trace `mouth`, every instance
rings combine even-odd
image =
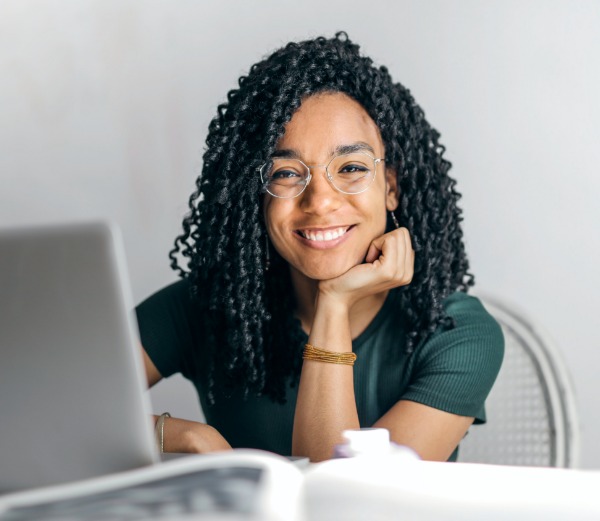
[[[300,237],[303,241],[305,243],[315,247],[321,247],[334,246],[341,242],[347,235],[349,231],[353,229],[356,225],[347,225],[343,226],[322,228],[308,228],[295,230],[295,234]]]

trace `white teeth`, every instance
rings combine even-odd
[[[347,233],[348,227],[341,227],[339,228],[325,231],[324,233],[320,231],[304,230],[299,232],[303,237],[310,240],[319,242],[324,241],[330,241],[338,238]]]

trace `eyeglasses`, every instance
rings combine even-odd
[[[310,167],[298,159],[290,158],[274,158],[258,168],[263,184],[263,190],[275,197],[282,198],[293,198],[298,196],[306,189],[312,178],[311,169],[318,167],[325,167],[327,178],[334,188],[345,194],[358,194],[366,191],[370,186],[375,178],[377,164],[385,160],[381,158],[375,158],[364,152],[356,152],[352,153],[335,155],[326,165],[311,165]]]

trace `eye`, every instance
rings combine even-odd
[[[300,176],[298,173],[292,170],[288,170],[282,169],[284,170],[279,170],[271,173],[269,177],[272,181],[295,178]]]
[[[369,171],[369,170],[366,166],[358,164],[347,164],[349,165],[344,165],[341,169],[340,167],[339,173],[347,174],[351,174],[364,173]]]

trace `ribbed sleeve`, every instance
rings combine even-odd
[[[432,407],[456,414],[475,417],[477,423],[485,422],[484,402],[491,389],[501,366],[504,350],[504,339],[499,325],[487,312],[478,299],[457,292],[444,302],[447,312],[455,321],[456,327],[450,330],[437,332],[415,354],[416,358],[409,385],[402,398],[428,405]]]

